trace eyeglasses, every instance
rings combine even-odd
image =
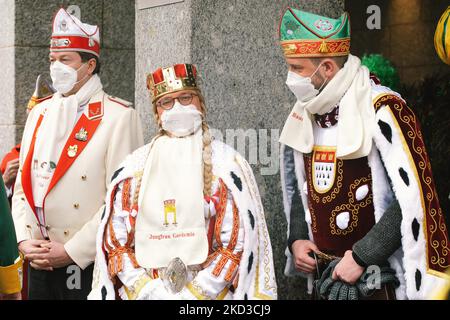
[[[194,96],[198,96],[197,94],[189,93],[185,93],[175,98],[165,97],[160,100],[156,105],[159,107],[163,108],[165,110],[170,110],[174,107],[175,101],[176,100],[178,100],[181,105],[186,106],[190,105],[192,103]]]

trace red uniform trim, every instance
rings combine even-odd
[[[210,251],[207,261],[203,264],[203,268],[209,266],[220,254],[220,258],[212,272],[215,277],[219,277],[228,262],[231,261],[231,264],[225,276],[226,281],[231,282],[237,268],[240,262],[242,251],[235,254],[233,253],[237,243],[239,232],[240,221],[239,220],[239,212],[233,199],[233,226],[229,244],[225,249],[220,238],[221,234],[223,221],[225,216],[228,197],[228,190],[222,179],[219,179],[219,188],[218,192],[219,196],[219,202],[216,206],[216,211],[214,231],[215,239],[218,246],[217,250],[213,252]],[[211,223],[208,235],[208,238],[213,231]],[[212,248],[212,243],[210,243],[210,248]]]
[[[51,182],[48,189],[46,197],[52,190],[73,164],[83,151],[94,135],[94,134],[98,127],[101,122],[101,118],[94,120],[90,120],[83,114],[73,130],[69,138],[64,147]],[[86,142],[76,140],[75,135],[84,127],[88,133],[88,137]],[[78,151],[75,157],[71,158],[69,157],[68,152],[69,147],[74,145],[78,145]],[[45,198],[44,203],[45,205]]]
[[[213,253],[213,241],[215,224],[216,220],[215,216],[210,219],[210,220],[207,237],[208,237],[209,255]]]
[[[40,115],[35,128],[32,138],[27,156],[23,165],[21,178],[22,186],[25,196],[38,222],[39,220],[35,208],[34,200],[32,191],[31,178],[31,168],[35,145],[37,132],[41,125],[43,120],[44,115]]]
[[[109,100],[127,108],[129,108],[129,105],[127,105],[110,97],[108,97]]]
[[[97,102],[89,104],[88,109],[88,119],[90,120],[94,120],[103,117],[104,113],[103,105],[102,102]]]
[[[50,49],[52,51],[71,51],[68,49],[72,49],[72,51],[76,51],[80,49],[86,51],[90,51],[98,55],[100,54],[100,44],[96,41],[91,41],[92,46],[90,46],[90,38],[82,36],[52,36],[52,39]]]
[[[18,159],[20,155],[20,150],[21,146],[20,144],[11,149],[11,150],[9,153],[5,155],[0,166],[0,170],[2,174],[4,174],[6,170],[7,164],[11,161]]]

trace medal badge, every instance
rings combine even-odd
[[[62,20],[59,26],[61,31],[63,32],[67,32],[68,30],[68,24],[66,20]]]
[[[84,129],[86,128],[81,128],[79,132],[75,134],[75,139],[82,142],[86,142],[88,139],[88,132]]]
[[[70,158],[74,158],[77,155],[78,151],[78,145],[73,145],[75,146],[69,146],[68,151],[68,155]]]
[[[180,258],[174,258],[169,264],[167,268],[162,268],[162,276],[161,278],[163,282],[166,289],[175,294],[180,292],[184,287],[187,283],[188,274],[186,266]]]

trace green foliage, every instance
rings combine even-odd
[[[368,55],[364,55],[362,59],[362,64],[366,66],[370,71],[372,73],[376,75],[381,81],[382,85],[390,88],[395,91],[397,91],[399,86],[399,76],[397,71],[388,59],[379,54],[372,54]]]

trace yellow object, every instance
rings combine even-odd
[[[450,283],[449,281],[448,285],[440,289],[438,293],[433,297],[433,300],[448,300],[448,298],[450,294]]]
[[[438,23],[435,35],[434,41],[436,50],[438,55],[443,62],[450,65],[450,5],[440,19]]]
[[[43,102],[51,98],[52,98],[53,95],[55,91],[53,87],[40,75],[37,78],[35,90],[28,104],[27,109],[31,111],[34,107]]]
[[[216,298],[210,297],[207,292],[202,289],[195,281],[194,281],[187,283],[186,287],[194,297],[198,300],[219,300],[217,301],[223,300],[229,291],[229,287],[225,287],[223,291],[218,294]]]
[[[171,213],[173,215],[172,219],[172,223],[173,225],[177,225],[177,220],[175,200],[168,200],[164,202],[164,226],[169,226],[169,220],[168,222],[169,216]]]
[[[139,294],[142,290],[152,279],[146,274],[145,274],[139,278],[130,289],[125,286],[124,287],[125,292],[128,298],[128,300],[135,300],[138,298]]]
[[[326,40],[323,40],[320,46],[319,51],[321,53],[328,53],[329,51],[328,47],[325,41]]]
[[[448,300],[450,295],[450,280],[447,280],[445,284],[445,285],[439,287],[436,291],[431,298],[433,300]],[[450,268],[447,272],[447,274],[450,278]]]
[[[0,267],[0,293],[9,295],[10,294],[19,293],[22,289],[22,274],[23,260],[20,258],[15,264],[7,267]]]

